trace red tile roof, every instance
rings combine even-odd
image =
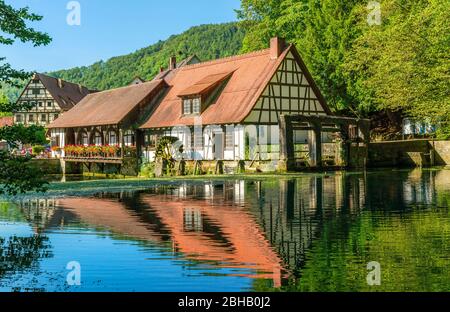
[[[182,115],[182,100],[178,95],[202,89],[203,82],[210,82],[222,75],[232,73],[231,77],[215,103],[211,104],[201,115],[203,124],[223,124],[240,123],[248,116],[263,91],[290,50],[295,49],[292,45],[285,49],[278,59],[271,58],[269,49],[242,55],[182,67],[175,72],[171,79],[166,79],[171,88],[170,90],[149,119],[141,128],[163,128],[181,125],[194,125],[194,117]]]
[[[222,73],[210,75],[202,79],[196,83],[182,91],[177,95],[181,97],[193,95],[199,95],[203,94],[207,92],[216,86],[221,82],[225,80],[230,77],[233,73],[234,72],[225,72],[227,73]]]
[[[7,117],[0,117],[0,128],[3,127],[8,126],[12,126],[14,122],[12,121],[14,121],[13,117],[9,117],[9,116]]]
[[[119,123],[134,109],[145,100],[149,98],[167,84],[162,80],[156,80],[148,82],[91,94],[84,98],[81,102],[68,112],[67,112],[48,126],[49,129],[56,128],[70,128],[90,126],[111,125],[115,125]]]

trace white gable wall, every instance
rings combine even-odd
[[[265,90],[252,111],[246,119],[244,123],[262,124],[278,124],[280,114],[322,115],[326,115],[326,111],[319,102],[318,97],[309,83],[292,53],[289,53]]]

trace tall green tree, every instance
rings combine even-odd
[[[0,90],[0,106],[3,105],[4,105],[9,102],[9,100],[7,96],[3,93]],[[0,110],[0,117],[9,116],[12,114],[8,112],[1,112]]]
[[[358,37],[359,31],[355,26],[357,17],[355,10],[357,4],[368,2],[361,0],[336,1],[332,0],[276,0],[272,1],[256,0],[243,0],[241,10],[238,10],[238,16],[242,21],[242,25],[248,29],[243,48],[245,52],[267,47],[270,37],[279,36],[286,38],[290,42],[295,43],[300,53],[304,59],[320,87],[330,106],[335,110],[350,110],[354,112],[359,109],[358,104],[354,97],[347,91],[348,83],[344,73],[341,68],[345,55],[351,48],[353,41]]]
[[[51,39],[46,33],[39,32],[27,25],[27,22],[33,22],[42,20],[42,16],[31,13],[28,8],[21,8],[17,9],[0,0],[0,44],[5,45],[11,45],[17,40],[24,42],[30,42],[35,46],[46,45],[50,43]],[[15,156],[6,151],[0,151],[0,194],[16,194],[34,190],[41,191],[45,189],[45,184],[39,171],[31,166],[29,157],[21,157]],[[10,146],[14,147],[20,144],[44,144],[46,139],[42,135],[42,127],[33,126],[31,127],[26,127],[18,125],[0,128],[0,141],[6,141]],[[0,83],[13,84],[19,79],[27,79],[31,74],[21,70],[14,69],[6,62],[5,58],[0,56]],[[31,107],[4,101],[0,101],[0,112],[12,112],[19,109],[28,109]]]
[[[435,122],[444,121],[450,121],[450,56],[449,52],[450,42],[450,1],[434,0],[403,1],[397,0],[383,0],[381,9],[382,23],[378,26],[370,26],[366,23],[359,23],[358,27],[362,30],[361,35],[355,42],[346,57],[342,67],[349,79],[355,80],[354,88],[350,91],[359,99],[362,106],[370,107],[376,110],[386,109],[404,112],[409,115],[421,119],[430,119]],[[363,8],[359,10],[364,13]]]
[[[243,51],[249,51],[266,47],[269,38],[275,35],[281,36],[296,44],[331,107],[336,111],[342,111],[360,116],[381,110],[398,111],[404,112],[415,117],[441,120],[450,117],[449,84],[449,56],[448,52],[450,31],[449,27],[450,1],[432,0],[381,0],[381,25],[370,25],[367,21],[369,12],[367,0],[345,0],[341,1],[329,0],[242,0],[241,9],[237,12],[242,24],[248,30],[244,42]]]

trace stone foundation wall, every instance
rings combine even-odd
[[[450,141],[432,141],[430,142],[431,148],[435,150],[434,157],[435,165],[442,166],[450,165]]]
[[[31,162],[32,166],[34,166],[42,171],[44,175],[58,175],[62,174],[62,170],[60,160],[58,159],[33,159]],[[80,165],[75,163],[66,163],[66,174],[81,174],[82,170]]]
[[[434,165],[439,166],[445,166],[450,165],[450,141],[411,140],[401,141],[383,142],[371,143],[369,147],[369,157],[368,166],[373,167],[407,167],[430,166]]]
[[[82,173],[86,175],[92,174],[97,175],[97,174],[109,176],[138,176],[139,172],[138,167],[138,163],[137,159],[133,158],[125,158],[122,165],[114,164],[100,164],[96,163],[86,164],[82,164]]]

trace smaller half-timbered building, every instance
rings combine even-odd
[[[17,101],[18,104],[25,104],[23,105],[32,108],[28,110],[18,111],[14,112],[14,121],[16,124],[31,125],[38,125],[46,127],[50,123],[57,119],[76,105],[86,96],[92,92],[92,91],[82,85],[69,82],[39,73],[35,73],[32,78],[27,84]]]
[[[53,142],[57,142],[56,151],[60,148],[60,156],[69,161],[88,161],[121,163],[128,150],[138,149],[142,144],[139,140],[138,127],[149,114],[166,89],[166,82],[160,79],[132,85],[125,87],[91,94],[84,98],[78,105],[48,126]],[[105,146],[109,147],[110,151],[97,149]],[[81,150],[83,148],[92,147],[91,149]]]

